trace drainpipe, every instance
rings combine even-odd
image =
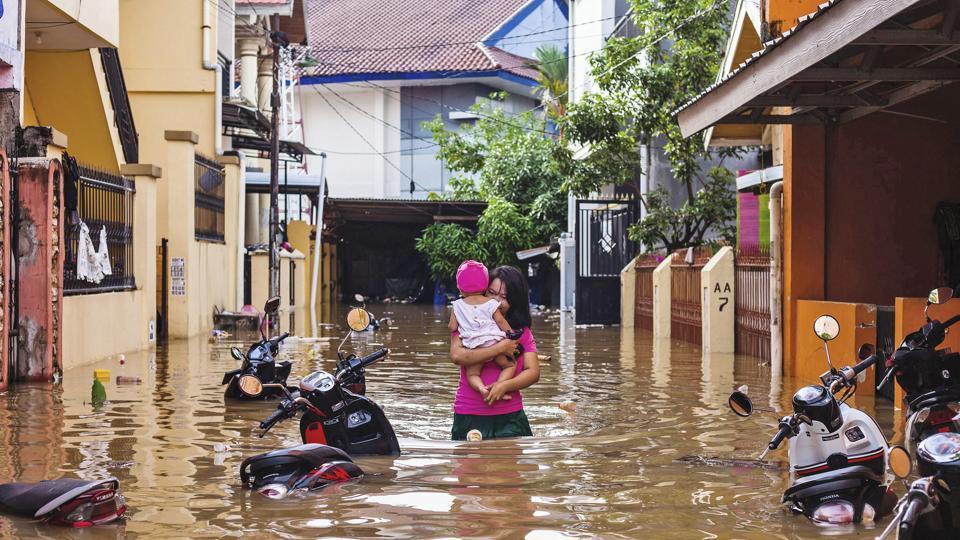
[[[202,69],[215,72],[215,131],[214,135],[215,147],[215,154],[218,156],[223,154],[221,131],[222,133],[222,66],[217,62],[211,62],[210,39],[212,30],[210,9],[211,2],[203,1],[202,24]]]
[[[771,355],[771,376],[778,379],[782,376],[783,362],[782,297],[783,285],[782,238],[782,198],[783,184],[781,180],[771,186],[769,199],[770,219],[771,256],[770,275],[770,311]]]
[[[318,192],[318,205],[317,209],[315,241],[313,259],[310,296],[311,336],[316,337],[318,325],[317,316],[317,293],[319,270],[321,265],[323,217],[323,213],[325,198],[325,167],[326,153],[320,153],[321,160],[320,185]]]

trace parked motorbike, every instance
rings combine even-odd
[[[382,348],[364,357],[342,354],[343,343],[355,332],[364,331],[370,323],[370,315],[361,308],[354,308],[348,315],[347,320],[350,331],[338,347],[339,361],[334,375],[318,370],[302,379],[297,390],[292,392],[281,385],[262,384],[254,377],[245,378],[238,387],[254,399],[271,386],[286,395],[275,412],[260,424],[261,437],[278,423],[302,413],[300,428],[303,444],[289,449],[277,451],[246,459],[241,467],[241,482],[268,497],[281,498],[293,491],[318,489],[334,482],[341,482],[362,477],[363,471],[351,461],[350,455],[400,455],[400,448],[392,426],[379,405],[365,395],[365,369],[389,354],[389,349]]]
[[[86,527],[108,523],[118,520],[126,511],[125,501],[119,490],[119,482],[115,477],[104,480],[85,480],[64,478],[33,483],[14,483],[0,484],[0,509],[15,514],[34,518],[51,524],[75,527]]]
[[[295,387],[287,387],[286,382],[291,370],[290,361],[276,362],[274,357],[278,354],[280,345],[290,334],[286,333],[267,339],[264,330],[266,319],[260,326],[260,340],[249,347],[246,355],[237,347],[231,347],[231,356],[242,363],[240,368],[225,373],[221,384],[227,385],[224,395],[224,399],[234,399],[243,400],[276,398],[286,395],[285,390],[293,391]],[[265,303],[264,312],[271,316],[277,313],[280,302],[280,297],[272,297]],[[244,384],[262,390],[255,394],[243,388]]]
[[[929,317],[928,312],[931,306],[945,303],[953,297],[953,289],[945,287],[932,290],[929,295],[924,313],[927,322],[918,330],[906,336],[887,364],[888,372],[877,388],[882,389],[894,375],[898,385],[904,390],[908,411],[908,418],[906,426],[906,439],[912,443],[916,443],[936,433],[960,432],[958,417],[960,410],[960,354],[936,349],[943,342],[950,327],[960,320],[960,315],[953,317],[942,323]]]
[[[836,369],[831,362],[828,343],[839,335],[840,328],[838,320],[824,314],[815,321],[814,332],[823,341],[829,370],[820,376],[821,384],[806,386],[797,391],[792,399],[794,413],[780,419],[777,432],[758,459],[762,461],[769,451],[777,449],[784,439],[789,439],[788,448],[791,482],[781,499],[795,512],[803,514],[814,521],[833,524],[869,522],[890,512],[896,500],[889,488],[886,476],[888,465],[897,477],[909,475],[910,456],[901,446],[890,447],[875,421],[865,413],[846,404],[846,400],[855,394],[859,375],[879,360],[871,345],[862,346],[859,352],[860,362],[853,366]],[[736,415],[749,417],[756,409],[744,391],[736,391],[729,398],[729,405]]]
[[[883,540],[896,531],[899,540],[910,540],[914,538],[926,540],[944,540],[960,538],[960,433],[947,432],[934,434],[920,441],[917,447],[917,460],[919,472],[922,476],[911,485],[909,490],[899,501],[894,519],[877,539]]]

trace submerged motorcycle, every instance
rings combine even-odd
[[[389,350],[384,348],[364,357],[341,354],[343,343],[355,332],[362,332],[370,323],[370,315],[361,308],[354,308],[348,315],[349,332],[338,349],[339,359],[335,376],[323,371],[315,371],[302,380],[296,392],[289,392],[272,415],[260,423],[261,437],[278,423],[302,413],[300,424],[301,437],[305,444],[249,458],[241,464],[241,480],[243,485],[271,498],[281,498],[294,491],[319,489],[333,482],[340,482],[362,477],[363,471],[351,461],[350,455],[400,455],[400,448],[392,426],[381,408],[362,393],[365,389],[365,369],[389,354]],[[270,385],[262,385],[255,377],[245,376],[238,387],[255,398]]]
[[[876,389],[882,389],[894,375],[898,385],[904,390],[907,407],[906,439],[914,444],[936,433],[960,432],[958,417],[960,410],[960,354],[935,349],[944,342],[948,328],[960,320],[959,315],[942,322],[929,318],[928,313],[930,306],[945,303],[953,297],[953,289],[946,287],[932,290],[929,294],[924,313],[927,322],[918,330],[906,336],[887,364],[888,372]]]
[[[934,434],[920,441],[917,447],[917,460],[919,472],[922,477],[912,483],[909,490],[899,501],[894,518],[878,539],[883,540],[896,531],[899,540],[910,540],[914,538],[926,540],[944,540],[960,538],[960,433],[945,432]]]
[[[814,521],[833,524],[869,522],[890,512],[896,499],[889,490],[886,475],[888,465],[897,477],[909,475],[910,455],[901,447],[890,447],[877,424],[869,415],[846,404],[846,400],[855,394],[858,376],[880,359],[867,344],[859,352],[861,361],[852,367],[834,368],[830,359],[828,343],[839,335],[839,323],[832,317],[825,315],[815,320],[814,331],[824,344],[829,370],[820,376],[821,384],[806,386],[797,391],[792,399],[794,413],[780,419],[777,432],[758,459],[762,461],[769,451],[777,449],[784,439],[789,439],[788,448],[791,483],[781,498],[794,512],[803,514]],[[729,398],[729,406],[740,417],[750,416],[755,409],[748,396],[742,391],[736,391]]]
[[[274,357],[278,354],[280,345],[290,334],[286,333],[268,339],[264,332],[265,321],[260,326],[260,340],[249,347],[246,355],[237,347],[231,347],[231,356],[242,363],[240,368],[225,373],[221,384],[227,385],[223,398],[241,400],[274,398],[286,395],[284,390],[293,390],[295,387],[287,387],[286,382],[292,367],[290,361],[276,362]],[[271,316],[275,315],[279,307],[280,297],[269,298],[264,307],[264,312]],[[241,388],[241,382],[251,384],[254,380],[263,385],[263,389],[255,395]]]
[[[118,520],[126,511],[126,503],[119,490],[119,482],[115,477],[102,480],[61,479],[43,481],[35,483],[14,483],[0,484],[0,509],[15,514],[33,518],[53,524],[80,528],[109,523]]]

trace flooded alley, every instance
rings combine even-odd
[[[449,440],[458,370],[448,359],[447,307],[376,304],[370,311],[392,319],[380,332],[353,337],[344,347],[367,353],[382,345],[393,353],[367,372],[367,394],[383,406],[399,437],[403,454],[398,458],[358,457],[366,478],[274,502],[240,487],[239,463],[250,455],[301,443],[297,421],[284,421],[261,439],[256,425],[275,409],[271,402],[224,404],[222,375],[237,366],[228,351],[233,342],[174,341],[156,353],[144,353],[67,371],[61,386],[17,385],[0,398],[0,481],[35,481],[54,477],[118,478],[130,509],[122,523],[75,531],[0,516],[0,536],[53,538],[206,537],[274,535],[281,538],[461,537],[518,538],[588,537],[627,538],[814,538],[823,535],[873,536],[879,530],[822,528],[784,511],[778,501],[786,485],[785,449],[772,454],[773,466],[711,464],[697,458],[755,458],[775,431],[775,415],[739,419],[728,410],[725,399],[733,388],[746,383],[757,405],[784,409],[797,383],[788,380],[771,388],[769,371],[754,359],[729,355],[702,356],[699,348],[679,342],[655,342],[649,333],[615,328],[576,328],[558,312],[535,316],[533,327],[541,353],[553,356],[542,365],[540,382],[522,393],[535,437],[456,444]],[[337,341],[289,341],[280,357],[294,361],[292,383],[315,369],[333,370]],[[90,404],[92,369],[109,368],[114,376],[106,386],[108,402],[99,409]],[[141,385],[116,385],[116,374],[142,377]],[[887,435],[891,435],[889,406],[876,414]],[[325,337],[343,335],[342,326],[323,327]]]

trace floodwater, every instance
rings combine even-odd
[[[649,332],[605,328],[576,328],[557,312],[535,316],[534,329],[542,353],[553,355],[542,367],[540,382],[523,393],[535,437],[459,444],[449,441],[452,400],[459,374],[447,358],[446,307],[389,305],[370,307],[378,315],[394,318],[383,331],[354,338],[346,344],[362,353],[386,344],[392,356],[368,371],[368,394],[382,405],[400,437],[403,454],[398,458],[357,457],[367,476],[360,481],[273,502],[241,488],[237,469],[246,456],[300,443],[297,421],[282,422],[262,439],[256,425],[274,409],[269,402],[223,405],[221,375],[235,366],[226,343],[211,344],[203,340],[175,341],[155,353],[128,354],[123,367],[117,358],[66,372],[61,386],[21,385],[0,398],[0,481],[29,481],[66,476],[89,478],[118,477],[130,509],[122,524],[79,530],[57,528],[18,518],[0,517],[0,537],[74,538],[271,536],[283,538],[348,537],[434,538],[441,537],[543,538],[588,537],[660,539],[874,537],[879,527],[823,528],[785,511],[778,502],[787,480],[784,449],[771,455],[778,468],[683,461],[685,457],[750,459],[758,454],[776,429],[773,415],[739,419],[726,408],[726,396],[738,385],[747,384],[757,405],[785,408],[797,383],[770,384],[769,370],[752,358],[701,354],[699,347],[678,342],[654,341]],[[294,381],[317,368],[332,370],[337,342],[294,343],[281,354],[295,361]],[[142,385],[106,384],[109,403],[95,409],[89,402],[93,367],[142,378]],[[889,407],[878,412],[881,426],[892,435]],[[323,335],[336,336],[341,329],[324,325]],[[576,401],[575,412],[566,412],[559,405]]]

